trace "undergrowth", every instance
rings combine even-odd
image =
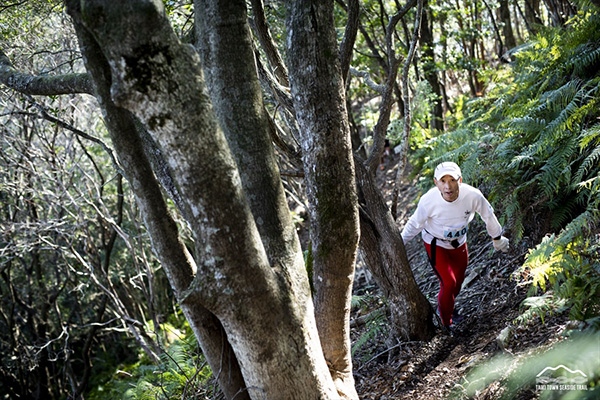
[[[373,356],[372,352],[374,347],[369,345],[377,336],[388,331],[388,322],[385,310],[384,299],[367,291],[364,293],[352,296],[352,302],[351,306],[353,310],[357,310],[364,322],[364,326],[360,329],[355,329],[356,337],[353,341],[351,352],[353,358],[357,358],[364,362]]]
[[[136,364],[119,366],[105,381],[99,384],[86,397],[92,400],[106,400],[111,399],[134,400],[182,399],[218,399],[223,398],[216,386],[210,369],[198,346],[197,341],[188,324],[185,322],[184,333],[174,329],[170,330],[177,335],[168,343],[164,344],[165,348],[160,357],[160,361],[157,365],[142,355]]]
[[[600,392],[599,386],[600,382],[600,352],[597,335],[588,332],[580,333],[554,346],[539,349],[523,354],[500,353],[484,363],[472,368],[459,384],[455,386],[449,398],[456,399],[488,398],[501,399],[521,399],[528,398],[551,399],[597,399]],[[493,384],[500,381],[501,385]]]

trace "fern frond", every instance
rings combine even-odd
[[[591,127],[587,129],[582,131],[579,137],[580,147],[582,150],[589,145],[600,145],[600,124],[596,124]]]
[[[572,101],[576,96],[583,82],[582,80],[578,79],[568,81],[558,88],[556,89],[545,92],[540,98],[540,104],[536,109],[532,110],[534,114],[543,114],[547,112],[554,114],[563,111]]]
[[[553,210],[552,219],[552,227],[555,229],[559,229],[567,223],[568,223],[573,216],[577,215],[577,211],[580,207],[579,198],[577,197],[568,196],[567,200],[562,199],[554,206],[549,206]]]
[[[594,148],[590,154],[585,158],[579,167],[574,176],[574,180],[579,184],[589,172],[598,170],[600,158],[600,145],[599,147]]]
[[[514,191],[509,197],[507,204],[505,204],[505,210],[504,214],[506,218],[510,223],[514,239],[518,241],[522,238],[524,230],[523,222],[522,218],[523,218],[519,201],[517,196],[518,192]]]
[[[363,348],[368,342],[374,338],[381,332],[385,329],[386,325],[386,316],[383,308],[382,308],[371,313],[367,322],[366,323],[366,328],[358,337],[354,342],[352,346],[351,352],[352,356],[359,350]]]
[[[564,183],[568,183],[570,175],[570,159],[576,151],[577,147],[577,143],[575,138],[571,137],[563,142],[562,146],[558,147],[552,155],[541,168],[540,174],[538,177],[543,194],[547,197],[551,197],[559,188]]]
[[[514,129],[522,132],[526,132],[530,133],[533,132],[539,132],[543,130],[547,125],[547,121],[542,118],[536,118],[528,115],[523,117],[514,118],[509,122],[509,126]]]
[[[575,218],[568,224],[565,227],[557,238],[557,246],[566,247],[571,243],[576,242],[578,237],[579,238],[589,237],[595,229],[596,230],[600,225],[600,216],[596,210],[591,209],[585,211]]]
[[[591,43],[585,43],[575,49],[574,54],[569,59],[567,63],[567,67],[573,70],[573,73],[578,76],[585,76],[591,71],[597,71],[600,60],[600,48],[597,44]]]

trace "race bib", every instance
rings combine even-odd
[[[445,226],[443,231],[444,235],[444,239],[448,240],[452,240],[457,239],[462,237],[466,234],[468,229],[468,225],[465,225],[458,228]]]

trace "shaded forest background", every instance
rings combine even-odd
[[[512,278],[531,289],[522,307],[523,322],[543,324],[545,315],[562,314],[579,323],[570,325],[592,336],[597,344],[600,321],[600,8],[591,1],[488,1],[424,2],[418,37],[413,32],[418,7],[414,7],[394,26],[389,21],[404,5],[394,1],[361,1],[358,33],[346,88],[354,152],[362,156],[382,154],[384,137],[398,153],[398,171],[388,203],[398,221],[406,210],[396,208],[400,178],[414,183],[421,192],[429,187],[432,170],[442,159],[460,163],[466,182],[481,189],[493,204],[516,253],[526,253],[524,264],[515,270]],[[61,1],[18,1],[0,4],[1,89],[0,216],[0,394],[8,398],[220,398],[221,394],[174,297],[164,270],[155,258],[135,200],[121,174],[95,99],[80,95],[34,96],[11,89],[10,68],[38,77],[84,72],[77,41]],[[308,206],[302,175],[290,149],[297,149],[297,136],[272,89],[265,88],[265,103],[278,129],[278,155],[288,201],[309,260],[307,233]],[[192,34],[194,9],[189,2],[164,2],[174,29],[184,42]],[[283,47],[285,10],[284,2],[264,1],[265,15],[276,43]],[[348,20],[348,3],[338,0],[335,11],[340,43]],[[589,385],[598,385],[600,361],[595,359]],[[191,248],[193,239],[183,218],[177,221]],[[257,36],[258,68],[266,58]],[[417,52],[409,61],[411,43]],[[250,10],[251,27],[257,22]],[[278,73],[262,69],[264,75]]]

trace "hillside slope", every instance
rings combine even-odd
[[[470,260],[464,285],[456,303],[458,310],[465,318],[451,336],[440,331],[430,342],[399,343],[388,339],[384,320],[379,329],[367,324],[354,330],[353,337],[355,346],[374,331],[375,335],[355,350],[355,376],[360,399],[396,399],[439,400],[452,394],[460,398],[465,396],[463,388],[467,374],[475,367],[497,355],[506,355],[515,359],[563,339],[561,333],[565,330],[567,323],[565,316],[557,315],[542,322],[538,316],[525,325],[516,323],[520,305],[526,297],[527,288],[519,285],[513,274],[520,267],[531,244],[525,239],[518,243],[511,243],[511,251],[506,254],[494,253],[481,220],[476,219],[470,228],[469,241]],[[439,284],[429,264],[422,242],[417,238],[407,243],[407,250],[415,278],[424,294],[435,305]],[[399,217],[398,224],[400,229],[414,210],[417,192],[410,182],[399,191],[404,195],[399,210],[407,210]],[[366,291],[377,292],[365,271],[359,271],[355,291],[360,297]],[[479,392],[475,398],[497,398],[504,389],[500,383],[496,382]],[[386,170],[378,172],[380,183],[384,189],[390,187],[395,171],[391,161]],[[536,398],[538,394],[533,387],[519,391],[519,398]],[[372,309],[381,304],[381,300],[373,300]]]

